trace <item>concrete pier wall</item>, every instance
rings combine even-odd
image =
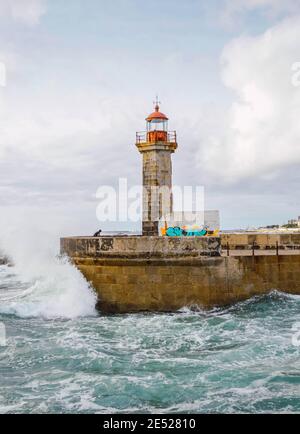
[[[271,255],[248,256],[244,255],[225,257],[218,256],[219,241],[201,238],[181,238],[177,239],[156,237],[136,237],[136,241],[116,238],[112,240],[88,238],[70,238],[61,240],[61,252],[69,255],[73,262],[98,292],[100,310],[109,313],[118,313],[142,311],[175,311],[183,307],[196,305],[206,307],[226,305],[247,299],[255,295],[265,294],[275,289],[294,294],[300,294],[300,255],[286,254],[281,256]],[[211,255],[203,256],[204,252],[209,252],[209,246]],[[143,250],[146,246],[153,248],[148,251]]]
[[[82,237],[66,238],[61,240],[61,251],[72,257],[89,257],[122,258],[162,258],[212,256],[220,256],[221,252],[221,241],[219,237],[214,237],[204,238],[206,237],[190,238],[184,237],[176,238],[152,236],[115,236],[106,236],[97,238],[89,237]]]

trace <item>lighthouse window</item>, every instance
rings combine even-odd
[[[152,121],[148,123],[148,131],[167,131],[167,121],[164,121],[159,119],[157,120],[152,120]]]

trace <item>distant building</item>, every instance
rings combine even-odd
[[[299,227],[300,229],[300,216],[298,216],[298,219],[294,219],[288,220],[288,226],[290,226]]]

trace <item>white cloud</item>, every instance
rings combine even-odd
[[[31,26],[38,24],[41,17],[46,11],[46,7],[45,0],[1,0],[0,5],[0,17],[8,17],[18,22]]]
[[[201,167],[208,175],[216,175],[225,180],[235,182],[245,177],[260,175],[268,178],[284,167],[300,163],[300,125],[299,121],[300,105],[300,89],[292,85],[292,66],[299,58],[300,16],[283,21],[258,37],[241,37],[234,40],[224,48],[222,59],[222,77],[225,85],[233,91],[235,99],[228,112],[219,123],[216,118],[215,123],[215,131],[209,131],[209,137],[205,141],[205,152],[201,151],[198,160]]]
[[[64,23],[56,15],[75,13],[71,8],[53,7],[49,19],[52,25],[31,27],[42,15],[45,2],[0,0],[0,20],[8,23],[0,31],[0,61],[5,63],[7,87],[0,87],[0,206],[62,206],[68,208],[70,220],[86,222],[95,219],[96,199],[93,203],[93,195],[101,184],[114,185],[119,176],[128,176],[129,182],[136,183],[141,181],[141,159],[134,145],[134,131],[144,128],[144,117],[150,109],[153,97],[157,91],[164,104],[162,108],[170,117],[170,129],[177,128],[180,147],[174,158],[174,183],[204,184],[209,188],[217,179],[219,196],[210,207],[228,206],[231,214],[234,194],[263,194],[262,202],[267,201],[256,175],[264,176],[264,188],[276,193],[281,184],[285,186],[284,197],[294,200],[289,194],[298,183],[291,177],[280,180],[279,175],[282,169],[290,174],[295,173],[295,163],[299,162],[298,127],[300,87],[292,87],[292,66],[299,62],[299,19],[289,20],[257,37],[244,37],[235,40],[226,47],[223,54],[222,75],[227,90],[219,79],[215,53],[207,44],[207,55],[202,53],[197,44],[188,44],[189,50],[179,48],[154,55],[145,54],[144,45],[126,50],[122,46],[106,46],[105,33],[100,25],[96,44],[91,43],[91,34],[82,30],[79,38],[76,18],[71,20],[58,31],[58,23]],[[199,135],[203,146],[196,166],[194,157],[199,145]],[[228,111],[228,98],[227,88],[235,101]],[[78,210],[85,210],[85,216],[78,218]],[[234,184],[221,186],[224,179]],[[31,4],[31,11],[21,6]]]

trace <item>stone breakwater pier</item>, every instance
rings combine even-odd
[[[199,306],[207,308],[235,303],[257,295],[267,294],[274,289],[293,294],[300,294],[300,235],[260,235],[227,234],[219,238],[205,237],[201,238],[193,237],[180,238],[137,236],[133,237],[103,237],[97,238],[85,237],[65,238],[61,240],[61,253],[69,256],[74,264],[91,284],[98,294],[98,307],[104,313],[121,313],[146,311],[169,312],[185,307]],[[231,246],[229,252],[222,250],[222,244]],[[248,248],[255,242],[255,251]],[[275,250],[278,244],[279,250]]]

